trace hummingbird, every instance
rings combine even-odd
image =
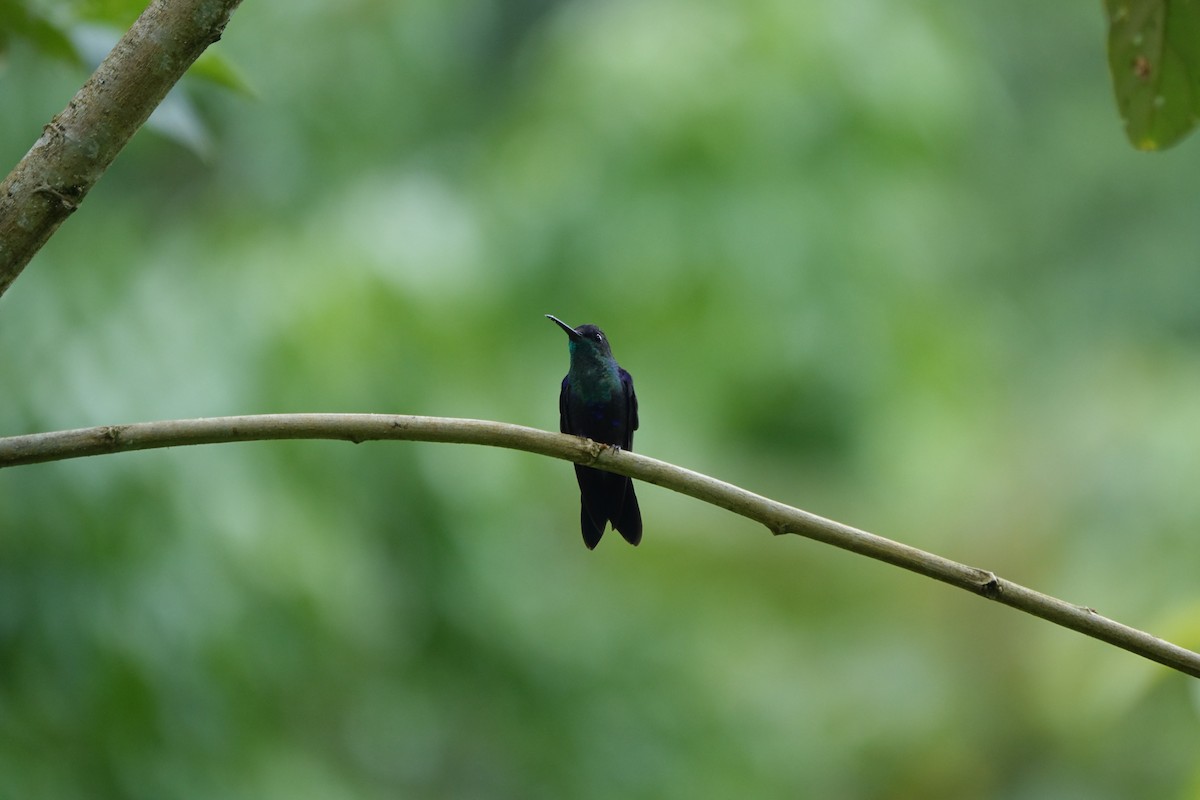
[[[559,401],[560,431],[626,450],[632,450],[633,433],[638,427],[638,406],[632,378],[614,359],[607,336],[597,326],[588,324],[573,328],[551,314],[545,316],[564,330],[569,338],[570,368],[562,383]],[[579,465],[574,465],[581,496],[581,531],[587,549],[594,549],[599,542],[608,523],[635,547],[643,537],[641,515],[631,478]]]

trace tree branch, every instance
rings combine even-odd
[[[7,289],[57,228],[77,207],[124,146],[200,54],[220,37],[229,18],[242,0],[154,0],[63,110],[44,127],[43,133],[0,186],[0,296]]]
[[[137,423],[0,438],[0,468],[86,456],[174,446],[279,439],[335,439],[356,442],[390,439],[486,445],[521,450],[596,467],[667,488],[721,507],[758,522],[776,534],[794,533],[909,570],[1042,618],[1195,677],[1200,677],[1200,655],[1102,616],[1090,608],[1071,604],[996,576],[987,570],[971,567],[771,500],[727,483],[652,458],[598,444],[587,439],[492,421],[430,417],[360,414],[280,414]]]

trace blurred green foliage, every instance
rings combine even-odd
[[[1196,648],[1200,645],[1200,449],[1200,276],[1194,203],[1195,142],[1148,160],[1123,142],[1104,75],[1104,16],[1091,5],[673,0],[419,0],[244,4],[218,47],[255,90],[256,98],[199,83],[189,93],[213,140],[207,162],[172,141],[143,132],[0,302],[0,431],[16,433],[161,418],[286,411],[368,411],[473,416],[553,428],[566,348],[542,313],[603,325],[638,385],[642,423],[637,450],[987,569]],[[258,798],[1200,797],[1196,683],[1125,653],[914,576],[792,537],[776,539],[741,519],[651,487],[640,489],[647,538],[637,551],[610,536],[591,554],[579,542],[575,483],[568,465],[513,452],[440,445],[291,442],[174,449],[7,470],[0,474],[0,797]],[[83,80],[84,71],[15,38],[0,76],[0,161],[14,164]]]
[[[0,58],[6,53],[14,39],[22,39],[34,45],[42,55],[59,58],[76,64],[81,61],[66,31],[45,15],[40,5],[26,0],[0,0]]]
[[[4,70],[7,51],[15,44],[33,48],[38,58],[24,50],[19,52],[16,61],[20,67],[31,67],[35,60],[57,59],[76,67],[94,69],[146,6],[144,0],[0,0],[0,71]],[[208,49],[191,67],[181,86],[170,92],[154,111],[146,125],[148,129],[189,149],[203,160],[211,155],[213,137],[205,118],[199,112],[186,89],[198,82],[206,82],[253,96],[253,88],[237,68],[216,49]]]

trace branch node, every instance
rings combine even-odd
[[[68,212],[74,212],[78,206],[77,200],[83,195],[82,187],[76,186],[65,187],[62,189],[58,189],[47,184],[41,184],[32,191],[36,194],[42,194],[47,195],[57,200],[61,207]]]
[[[994,573],[984,570],[977,570],[979,577],[977,584],[978,592],[984,597],[990,599],[996,599],[1002,592],[1002,586],[999,579]]]
[[[596,464],[606,450],[620,450],[618,446],[599,443],[586,437],[578,437],[583,443],[584,449],[588,457],[584,465],[588,466]]]
[[[65,128],[60,120],[61,114],[53,117],[50,122],[43,126],[43,137],[54,135],[61,138],[65,135]],[[74,101],[72,101],[71,106],[74,107]]]
[[[115,449],[121,444],[122,437],[125,426],[103,426],[98,431],[98,435],[105,444]]]

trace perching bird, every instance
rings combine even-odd
[[[631,450],[633,433],[638,427],[637,399],[630,374],[619,366],[612,354],[608,339],[598,327],[588,324],[574,329],[554,316],[545,315],[569,335],[570,368],[562,383],[559,404],[561,432],[588,438],[596,442]],[[642,535],[641,515],[631,478],[576,464],[575,469],[581,496],[581,525],[583,540],[590,550],[599,543],[608,522],[632,545],[638,545]]]

